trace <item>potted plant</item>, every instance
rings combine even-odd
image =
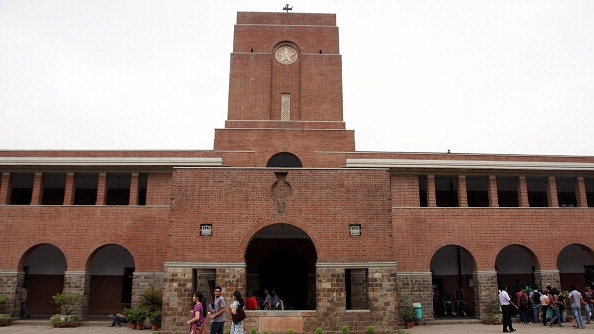
[[[64,293],[59,293],[51,297],[56,305],[57,304],[61,314],[57,314],[51,317],[50,320],[54,327],[76,327],[80,326],[81,321],[80,317],[71,314],[80,307],[86,302],[86,298],[84,295]]]
[[[151,329],[153,330],[158,330],[161,324],[161,311],[159,310],[154,310],[156,311],[149,312],[148,315],[149,319],[151,323]]]
[[[487,307],[489,313],[488,318],[483,319],[483,323],[488,324],[492,324],[497,325],[501,324],[502,320],[502,316],[501,311],[499,300],[498,298],[495,298],[488,302]]]
[[[11,324],[11,318],[10,314],[0,314],[0,326],[7,326]]]
[[[406,305],[410,305],[409,300],[409,296],[403,293],[402,293],[398,295],[400,314],[405,324],[405,328],[409,328],[413,327],[416,313],[414,308],[412,306],[408,306]]]
[[[137,305],[137,308],[145,312],[145,315],[148,315],[149,320],[152,328],[154,324],[155,325],[160,325],[161,321],[162,312],[162,308],[163,292],[161,288],[150,287],[145,290],[139,295],[139,301]],[[155,319],[154,322],[151,318],[151,313]]]

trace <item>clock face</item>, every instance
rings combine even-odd
[[[297,58],[297,53],[295,49],[289,46],[281,46],[276,52],[275,57],[278,62],[286,65],[291,64],[295,62]]]

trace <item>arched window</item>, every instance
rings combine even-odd
[[[276,154],[271,157],[267,163],[266,167],[286,167],[301,168],[302,164],[298,157],[290,153],[286,152]]]

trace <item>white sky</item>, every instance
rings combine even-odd
[[[344,118],[348,129],[355,129],[357,151],[442,152],[574,155],[594,155],[594,0],[527,0],[493,1],[469,0],[301,1],[288,2],[296,13],[337,13],[343,69]],[[227,113],[229,62],[237,11],[281,12],[287,1],[171,0],[0,0],[0,149],[197,149],[212,150],[215,128],[223,128]]]

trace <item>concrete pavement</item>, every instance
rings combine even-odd
[[[135,331],[126,326],[113,328],[107,327],[109,320],[85,322],[82,327],[72,328],[53,328],[48,320],[17,320],[10,326],[0,327],[0,334],[8,333],[15,334],[39,334],[41,333],[60,334],[133,334]],[[488,325],[476,323],[458,323],[454,324],[445,322],[433,321],[431,325],[419,325],[409,329],[402,329],[401,333],[418,334],[433,334],[437,333],[441,334],[480,333],[502,333],[502,325]],[[585,330],[578,330],[567,323],[562,327],[546,327],[541,324],[523,325],[514,321],[515,334],[540,334],[545,333],[549,334],[578,333],[582,332],[587,333],[594,330],[594,324],[587,324]],[[152,330],[146,329],[142,333],[152,334]],[[186,332],[180,332],[177,334],[186,334]],[[170,332],[167,334],[176,334]],[[246,334],[250,332],[245,331]]]

